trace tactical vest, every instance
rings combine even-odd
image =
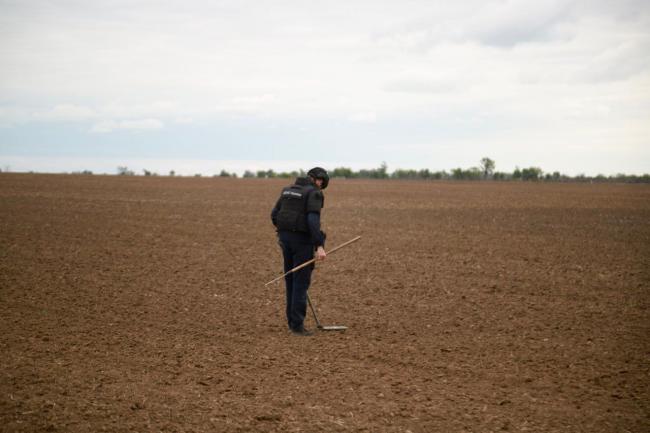
[[[295,184],[284,188],[281,193],[279,210],[277,216],[277,230],[289,231],[308,232],[307,218],[309,195],[318,189],[310,183],[299,180]]]

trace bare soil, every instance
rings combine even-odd
[[[285,327],[283,285],[263,286],[281,272],[281,257],[268,215],[285,180],[0,174],[0,431],[7,432],[249,432],[634,432],[650,432],[650,189],[647,185],[417,182],[333,180],[326,193],[324,220],[330,248],[361,234],[363,240],[328,257],[315,271],[310,293],[323,323],[349,326],[345,333],[321,333],[309,338],[292,336]]]

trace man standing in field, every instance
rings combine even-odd
[[[320,216],[324,203],[324,197],[322,191],[328,186],[329,178],[327,171],[319,166],[308,171],[307,177],[298,177],[293,185],[284,188],[271,214],[273,224],[276,228],[280,245],[283,255],[285,273],[297,266],[310,260],[314,257],[314,251],[318,260],[324,260],[326,256],[324,248],[325,235],[320,229]],[[313,333],[304,328],[304,322],[307,306],[307,292],[309,288],[313,264],[285,276],[286,292],[286,316],[289,328],[295,335],[309,336]]]

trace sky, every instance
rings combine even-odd
[[[141,174],[144,170],[187,174],[268,169],[287,171],[323,167],[375,168],[385,161],[390,171],[400,168],[444,170],[477,166],[482,157],[494,159],[498,172],[533,166],[569,174],[650,174],[650,3],[646,0],[474,0],[438,1],[186,0],[0,1],[0,169],[15,171],[116,173],[119,165]]]

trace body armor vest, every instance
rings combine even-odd
[[[282,191],[280,199],[280,205],[277,217],[277,229],[287,231],[308,232],[307,218],[309,197],[310,193],[318,189],[306,180],[298,179],[296,184],[286,187]]]

